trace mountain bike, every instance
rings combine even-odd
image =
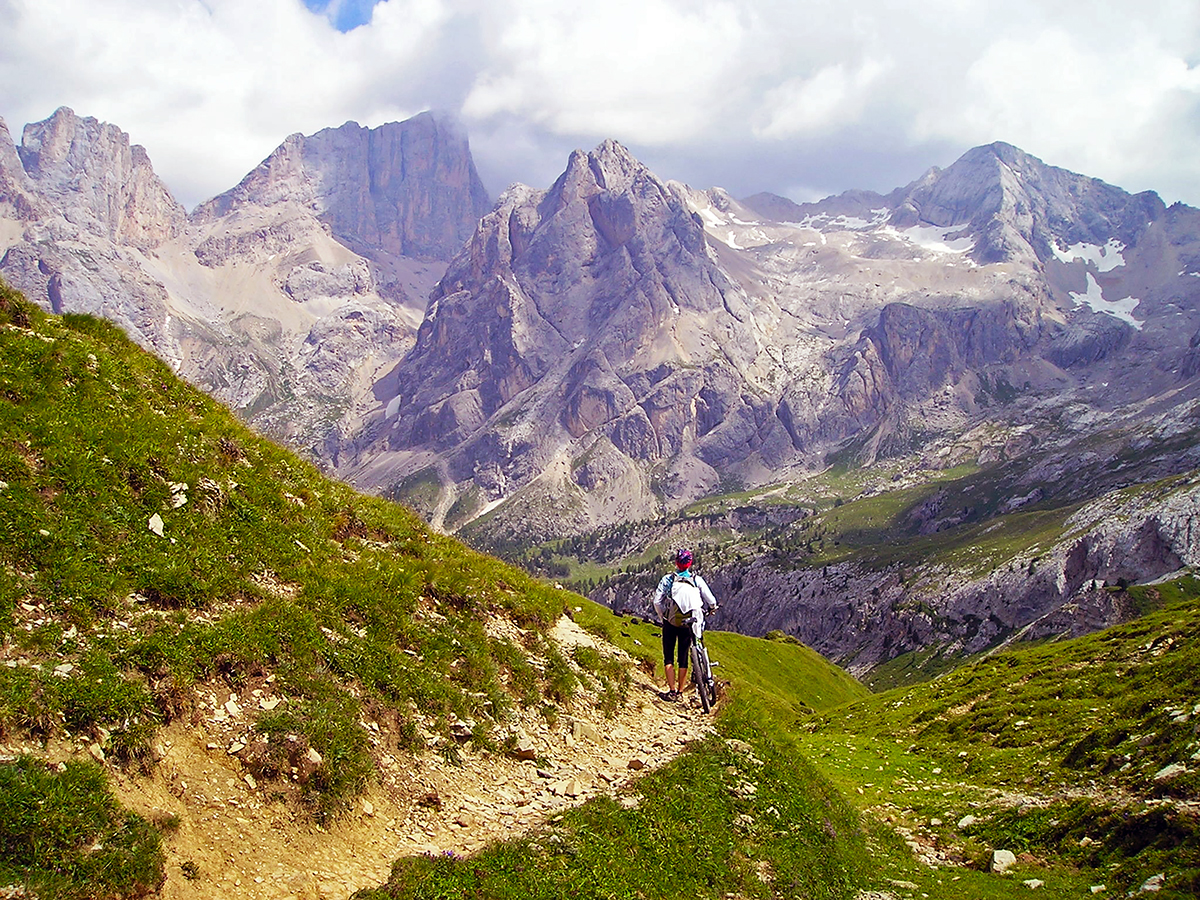
[[[691,676],[696,688],[703,712],[708,713],[717,702],[717,686],[711,670],[716,663],[711,662],[703,640],[704,628],[704,615],[694,615],[685,623],[691,626],[693,634],[693,641],[689,652],[691,663]]]

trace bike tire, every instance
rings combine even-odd
[[[693,662],[693,677],[703,712],[708,714],[715,701],[715,687],[712,682],[711,671],[708,664],[707,654],[694,644],[691,650]]]

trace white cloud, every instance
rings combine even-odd
[[[1200,108],[1200,68],[1189,66],[1183,55],[1135,29],[1118,41],[1088,41],[1076,31],[1055,26],[1037,34],[1004,37],[993,42],[967,69],[960,89],[938,103],[928,105],[915,120],[913,135],[917,141],[934,135],[969,144],[1002,138],[1055,164],[1106,178],[1132,188],[1147,187],[1148,170],[1157,169],[1165,180],[1180,165],[1195,178],[1194,163],[1177,155],[1185,146],[1195,148],[1199,136],[1193,123],[1189,129],[1187,110]]]
[[[812,132],[827,132],[860,116],[870,93],[879,79],[891,67],[887,63],[869,60],[850,70],[840,63],[824,67],[810,78],[793,78],[766,92],[762,106],[765,124],[753,130],[756,135],[767,138],[785,138]]]
[[[375,88],[404,73],[403,63],[417,56],[426,40],[442,23],[437,0],[393,0],[379,9],[371,27],[339,34],[324,16],[308,12],[298,0],[183,0],[177,3],[147,3],[142,0],[11,0],[8,32],[0,56],[1,111],[12,128],[45,117],[60,105],[115,123],[148,148],[157,170],[173,188],[192,203],[232,185],[293,131],[309,132],[359,117],[405,117],[421,109],[387,102],[388,93]]]
[[[159,173],[189,205],[231,186],[291,132],[311,132],[352,119],[371,126],[433,107],[460,112],[497,191],[513,177],[544,187],[548,170],[566,160],[563,149],[614,137],[652,157],[662,176],[752,191],[896,186],[980,143],[1005,139],[1050,162],[1136,190],[1149,188],[1200,205],[1200,5],[1193,0],[1005,0],[925,0],[920,4],[833,0],[637,0],[387,0],[376,5],[368,23],[342,34],[332,24],[351,0],[339,0],[321,13],[310,12],[301,0],[0,0],[0,112],[14,131],[64,105],[117,124],[146,146]]]
[[[483,119],[498,115],[518,115],[558,133],[597,136],[631,135],[644,144],[694,139],[711,127],[714,99],[739,89],[734,75],[743,47],[744,25],[737,4],[723,0],[685,4],[668,0],[616,0],[585,6],[549,0],[523,0],[497,4],[486,19],[484,34],[495,34],[488,44],[489,55],[462,107],[467,118]]]

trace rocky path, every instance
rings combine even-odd
[[[539,716],[522,719],[520,747],[537,760],[462,751],[461,765],[451,765],[435,753],[417,757],[382,755],[378,781],[356,802],[354,811],[323,829],[296,815],[295,807],[271,799],[265,786],[255,784],[229,750],[228,701],[215,697],[210,718],[198,728],[176,723],[161,734],[159,764],[150,778],[115,776],[121,800],[144,814],[178,816],[179,829],[167,843],[167,880],[162,892],[163,900],[225,900],[229,898],[299,898],[303,900],[343,900],[359,888],[383,884],[396,857],[429,853],[471,854],[493,840],[511,838],[543,822],[555,812],[605,792],[614,795],[646,769],[666,763],[713,726],[696,706],[662,701],[649,677],[635,669],[626,709],[609,719],[582,702],[561,713],[551,728]],[[591,642],[589,637],[565,618],[554,632],[560,643]]]

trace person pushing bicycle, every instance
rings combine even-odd
[[[702,577],[692,571],[693,555],[689,549],[676,549],[672,557],[676,570],[661,579],[654,593],[652,604],[661,625],[665,673],[667,692],[664,699],[678,701],[686,684],[689,652],[693,638],[690,622],[692,617],[715,611],[718,605],[710,589]],[[673,665],[676,658],[679,666]]]

